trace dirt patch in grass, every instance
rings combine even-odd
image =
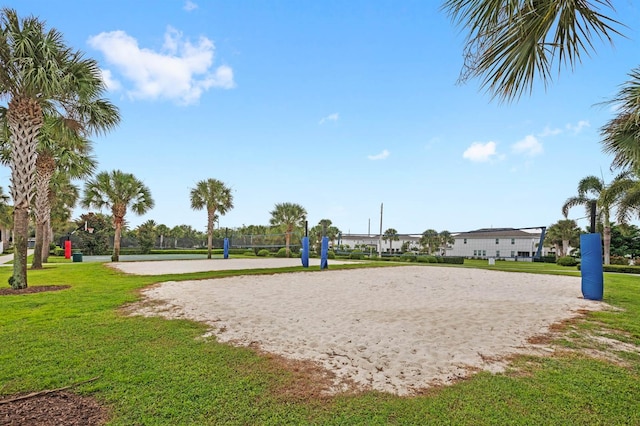
[[[22,289],[4,288],[0,288],[0,296],[29,294],[45,292],[62,290],[72,287],[69,285],[53,285],[51,286],[33,286]]]
[[[0,403],[0,424],[4,425],[39,426],[52,426],[65,425],[70,426],[103,425],[109,420],[108,410],[91,397],[82,396],[66,391],[62,391],[6,402],[20,396],[16,395],[5,397]]]

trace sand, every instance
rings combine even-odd
[[[154,275],[175,274],[224,270],[257,269],[263,269],[302,266],[301,259],[297,258],[258,258],[253,259],[249,258],[237,259],[219,259],[173,260],[128,262],[120,262],[108,263],[107,265],[129,274],[142,275]],[[319,270],[320,259],[312,258],[309,261],[309,266]],[[330,260],[330,265],[344,264],[353,262],[338,260]]]
[[[550,325],[579,315],[578,311],[602,309],[605,304],[582,299],[580,277],[570,277],[429,266],[397,267],[233,277],[210,280],[161,283],[142,292],[146,299],[154,302],[140,305],[138,314],[190,319],[208,324],[219,341],[244,346],[254,345],[265,351],[295,359],[315,362],[336,373],[336,383],[350,381],[360,389],[371,389],[401,395],[411,395],[431,386],[450,383],[481,370],[496,372],[503,370],[511,354],[532,353],[535,347],[526,340],[547,333]]]

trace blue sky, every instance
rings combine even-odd
[[[149,187],[157,206],[144,216],[126,215],[132,228],[151,218],[170,227],[185,223],[206,230],[206,212],[190,210],[189,191],[200,179],[217,178],[232,188],[236,207],[220,219],[220,227],[268,223],[274,203],[297,202],[306,208],[311,226],[326,217],[344,232],[363,233],[379,229],[380,203],[384,203],[384,229],[392,227],[403,233],[420,233],[429,228],[455,232],[487,227],[520,227],[550,225],[561,218],[561,205],[575,193],[578,181],[589,174],[611,179],[611,158],[601,153],[599,129],[613,114],[610,106],[597,105],[613,96],[631,69],[640,65],[640,10],[635,2],[616,0],[617,18],[630,27],[610,45],[596,41],[596,52],[571,71],[565,69],[546,90],[538,84],[533,94],[510,104],[499,103],[480,90],[478,81],[456,84],[461,67],[464,35],[449,22],[436,1],[195,1],[87,1],[9,0],[4,6],[15,8],[21,16],[36,15],[63,33],[68,44],[99,61],[110,87],[109,98],[121,109],[122,123],[107,135],[93,138],[100,171],[117,169],[134,174]],[[0,184],[7,190],[11,171],[0,169]],[[585,212],[576,208],[569,217],[582,218]]]

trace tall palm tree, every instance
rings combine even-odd
[[[153,208],[154,204],[150,191],[146,185],[132,174],[126,173],[119,170],[115,170],[111,172],[101,172],[85,183],[84,194],[81,205],[86,208],[110,208],[112,213],[115,231],[112,261],[119,261],[121,235],[125,216],[129,208],[136,214],[141,215]]]
[[[34,190],[37,143],[45,115],[65,117],[81,125],[87,132],[108,130],[116,125],[119,120],[118,110],[107,101],[99,98],[106,88],[96,61],[84,58],[81,52],[72,50],[65,45],[61,33],[54,29],[46,30],[43,22],[34,17],[20,19],[14,9],[3,8],[0,15],[0,95],[7,98],[6,120],[9,128],[11,149],[11,191],[14,202],[14,266],[11,284],[14,289],[27,288],[26,263],[29,209]]]
[[[610,261],[611,221],[610,219],[612,210],[620,200],[631,183],[628,177],[628,173],[622,173],[614,179],[612,184],[607,186],[603,179],[593,176],[588,176],[582,179],[578,185],[578,195],[568,198],[565,202],[562,208],[562,213],[567,219],[570,208],[577,206],[585,206],[589,215],[592,202],[596,203],[597,212],[603,225],[603,242],[604,264],[608,265]]]
[[[389,252],[392,253],[392,242],[394,241],[398,241],[399,239],[398,232],[396,229],[392,228],[388,228],[388,229],[384,231],[382,238],[385,241],[389,241]]]
[[[48,247],[45,243],[47,230],[47,225],[50,221],[52,198],[56,196],[52,192],[51,183],[56,170],[59,174],[66,175],[68,179],[81,178],[88,176],[94,172],[97,160],[91,154],[92,147],[91,142],[75,131],[61,125],[61,120],[49,120],[49,117],[45,117],[45,124],[41,130],[37,150],[35,187],[36,186],[35,200],[36,236],[32,269],[41,269],[45,249],[48,254]]]
[[[294,203],[286,202],[284,203],[277,203],[271,213],[270,224],[273,226],[277,226],[283,228],[285,235],[286,256],[290,257],[290,242],[292,234],[296,228],[304,227],[304,221],[306,220],[307,212],[301,205]]]
[[[208,251],[207,258],[211,260],[212,254],[213,230],[217,214],[223,215],[233,208],[233,197],[230,189],[222,182],[216,179],[210,179],[199,181],[194,188],[192,188],[190,194],[191,208],[195,210],[207,209],[207,243]]]
[[[620,23],[603,13],[600,9],[608,9],[609,14],[615,10],[610,0],[580,1],[559,0],[555,1],[473,0],[446,0],[442,6],[453,22],[467,29],[467,38],[464,53],[465,60],[461,80],[480,77],[482,87],[488,90],[495,97],[507,101],[517,99],[525,92],[531,92],[535,80],[540,80],[546,87],[552,79],[552,68],[567,66],[573,69],[581,60],[582,55],[591,53],[594,49],[593,40],[605,39],[611,42],[614,35],[619,34]]]

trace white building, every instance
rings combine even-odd
[[[543,228],[531,229],[530,232],[524,230],[511,228],[485,228],[473,231],[456,234],[454,235],[455,241],[451,248],[447,249],[446,256],[460,256],[468,258],[485,258],[516,259],[529,260],[538,255],[538,249],[542,245],[540,239]],[[542,256],[553,254],[549,248],[541,247],[540,254]]]
[[[397,234],[398,241],[381,239],[379,234],[342,234],[338,241],[338,245],[352,250],[357,249],[367,252],[377,253],[379,250],[379,244],[381,240],[383,253],[400,253],[406,242],[409,250],[415,249],[417,250],[420,246],[419,242],[421,235],[407,234]]]

